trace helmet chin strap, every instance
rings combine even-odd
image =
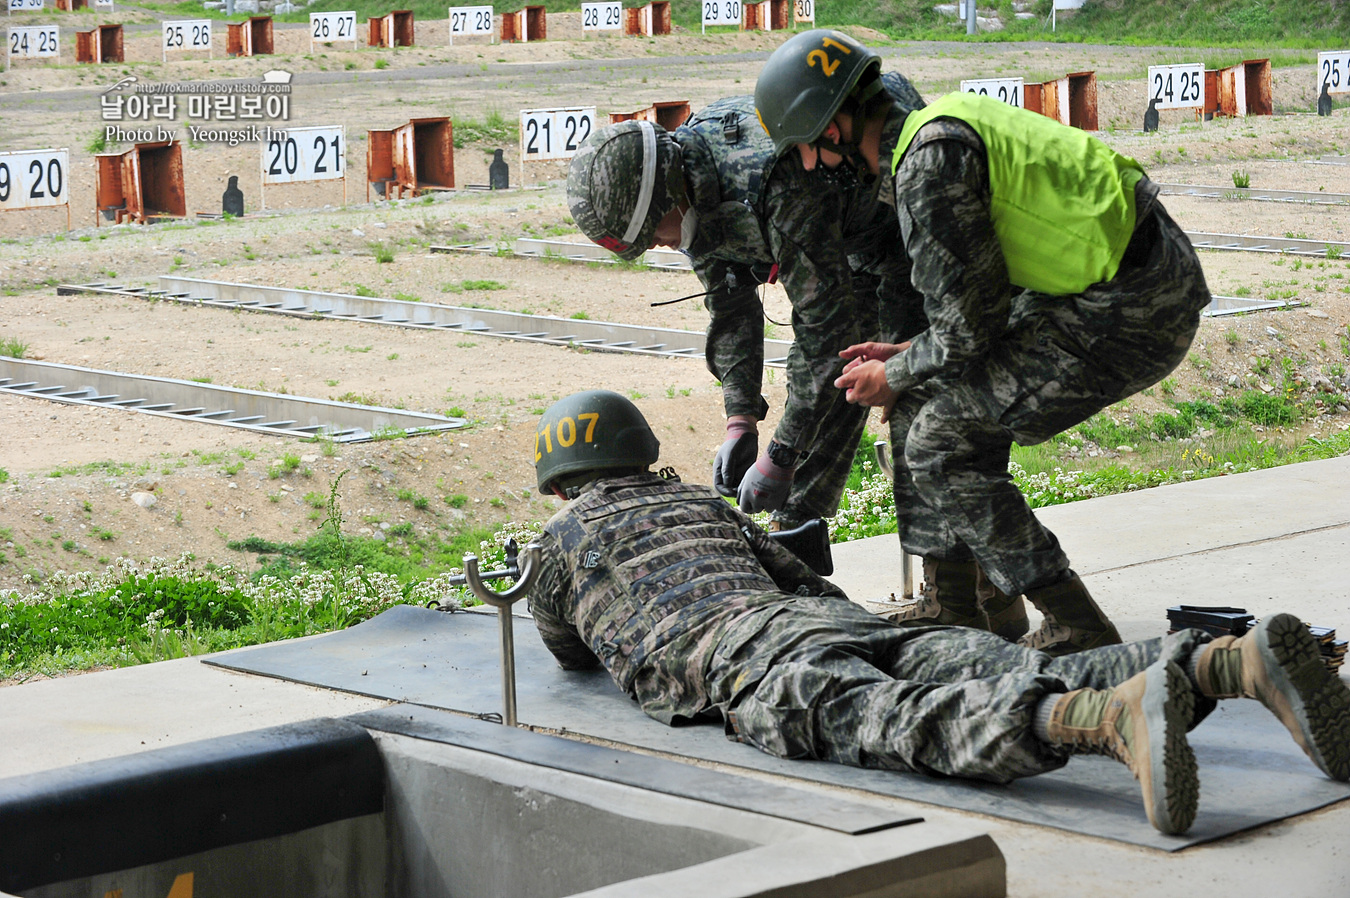
[[[830,139],[824,133],[810,144],[819,152],[823,150],[837,155],[862,178],[870,174],[866,159],[861,155],[860,141],[853,140],[843,143],[837,143]]]

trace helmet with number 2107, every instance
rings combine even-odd
[[[550,495],[555,481],[569,475],[622,468],[643,468],[655,463],[659,455],[659,442],[642,414],[631,401],[617,393],[605,390],[591,390],[570,395],[558,401],[545,411],[536,429],[535,462],[539,492]]]

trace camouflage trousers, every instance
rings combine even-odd
[[[811,453],[795,471],[791,491],[783,509],[772,513],[771,518],[784,529],[791,529],[815,518],[832,516],[836,513],[850,474],[856,450],[864,433],[870,409],[847,402],[842,391],[835,391],[836,397],[819,425]]]
[[[809,455],[795,471],[792,489],[784,508],[772,514],[771,519],[787,530],[815,518],[832,516],[836,513],[850,474],[855,454],[866,428],[870,409],[848,403],[842,391],[830,390],[834,398],[821,420]],[[860,302],[864,315],[877,315],[877,327],[864,339],[888,342],[900,342],[911,338],[927,326],[921,299],[908,284],[910,266],[903,254],[849,256],[853,291],[869,301]]]
[[[909,553],[937,560],[977,560],[994,584],[1012,596],[1055,581],[1071,566],[1055,535],[1039,523],[1008,472],[1011,443],[1034,446],[1162,379],[1185,358],[1210,295],[1200,265],[1187,238],[1158,202],[1142,218],[1116,277],[1077,296],[1053,297],[1027,291],[1013,298],[1009,328],[984,357],[950,378],[935,379],[901,395],[890,420],[899,539]]]
[[[1061,768],[1070,752],[1039,740],[1033,733],[1034,710],[1042,697],[1081,688],[1110,688],[1164,657],[1184,666],[1192,651],[1212,638],[1201,630],[1185,630],[1160,638],[1090,650],[1057,659],[1008,642],[987,632],[965,628],[900,628],[845,600],[805,597],[756,611],[733,623],[713,655],[708,676],[709,694],[723,714],[730,737],[778,757],[822,759],[854,766],[962,777],[1000,783]],[[1197,696],[1197,724],[1215,705]]]

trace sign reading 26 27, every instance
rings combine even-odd
[[[569,158],[575,155],[581,144],[594,130],[595,109],[591,107],[542,110],[522,110],[520,119],[521,157],[523,161]]]
[[[262,166],[263,183],[268,184],[340,179],[345,177],[345,130],[343,126],[320,126],[270,131],[270,138],[263,147]]]
[[[0,153],[0,211],[63,205],[68,204],[68,151],[62,148],[36,151]]]
[[[555,444],[562,448],[570,448],[578,443],[589,444],[594,441],[594,433],[600,414],[592,412],[582,412],[575,417],[565,416],[548,426],[543,427],[537,431],[535,447],[536,452],[535,463],[541,461],[545,454],[551,454],[554,450]]]

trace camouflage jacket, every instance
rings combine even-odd
[[[801,593],[843,598],[843,592],[818,575],[707,487],[667,481],[652,473],[596,480],[544,527],[541,573],[530,593],[529,606],[544,643],[565,669],[587,669],[602,663],[619,687],[638,701],[646,713],[664,723],[697,716],[711,708],[704,674],[726,628],[743,615]]]
[[[757,121],[751,96],[721,99],[693,116],[674,135],[682,150],[686,183],[700,222],[690,252],[694,269],[708,293],[705,301],[710,313],[706,350],[708,368],[723,384],[725,413],[765,417],[762,388],[764,314],[757,290],[774,262],[793,307],[794,346],[789,355],[789,401],[777,433],[779,442],[807,449],[826,407],[840,366],[837,351],[877,331],[874,296],[856,301],[851,273],[874,264],[883,255],[904,258],[893,211],[879,199],[875,183],[864,183],[849,171],[805,171],[794,152],[774,161],[772,145]],[[924,101],[899,73],[882,76],[889,93],[905,108],[920,108]],[[907,291],[907,270],[886,280],[888,286],[902,289],[916,306],[919,302]]]

